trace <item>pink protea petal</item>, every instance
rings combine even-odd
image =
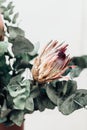
[[[67,66],[70,61],[70,58],[68,56],[65,60],[63,67],[62,65],[62,69],[63,69]]]
[[[44,53],[47,53],[45,51],[47,47],[52,41],[52,40],[47,44],[46,45],[41,52],[39,56],[40,58],[43,54],[44,56]]]
[[[62,74],[69,68],[67,67],[63,70],[62,70],[53,76],[51,77],[47,77],[46,79],[47,83],[50,79],[50,81],[57,79],[62,78]]]
[[[40,63],[39,57],[36,57],[34,63],[34,65],[32,69],[32,73],[35,80],[39,79],[38,78],[38,76],[39,70],[38,72],[38,67]]]
[[[47,52],[51,50],[57,46],[58,45],[58,41],[53,41],[46,47],[45,51]]]

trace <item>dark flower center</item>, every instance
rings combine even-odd
[[[61,50],[58,54],[58,57],[62,59],[65,59],[66,57],[65,53],[62,51]]]

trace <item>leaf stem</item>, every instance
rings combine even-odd
[[[79,102],[76,100],[74,100],[74,102],[83,108],[87,110],[87,107],[83,105]]]

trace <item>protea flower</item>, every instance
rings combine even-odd
[[[36,58],[34,62],[33,69],[32,67],[32,72],[33,78],[37,81],[41,83],[53,81],[53,80],[61,78],[63,73],[67,70],[65,69],[68,69],[69,65],[68,67],[68,64],[70,60],[70,59],[69,55],[66,55],[65,52],[67,48],[68,44],[62,44],[64,43],[59,44],[58,41],[50,41],[52,42],[48,43],[42,51],[40,55],[37,57]]]
[[[4,39],[4,24],[0,13],[0,41],[3,41]]]

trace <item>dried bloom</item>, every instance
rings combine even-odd
[[[68,44],[62,44],[64,43],[59,44],[58,41],[52,41],[48,44],[47,44],[39,56],[37,57],[36,58],[34,62],[33,68],[32,69],[32,73],[33,77],[36,81],[40,82],[40,83],[53,81],[53,80],[61,78],[63,73],[65,72],[68,67],[68,64],[70,60],[69,55],[66,55],[65,52],[67,48]]]
[[[0,13],[0,41],[3,41],[4,39],[4,24]]]

